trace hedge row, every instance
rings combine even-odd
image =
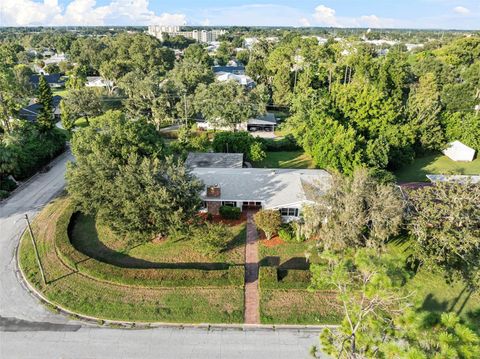
[[[311,274],[309,270],[289,269],[279,269],[276,267],[260,267],[259,276],[259,282],[261,287],[267,289],[305,289],[309,287],[311,280]]]
[[[216,286],[243,286],[244,282],[244,265],[230,266],[226,269],[212,270],[166,268],[137,269],[133,268],[123,268],[96,260],[85,255],[74,248],[71,243],[69,237],[69,227],[71,219],[74,214],[74,207],[70,204],[64,212],[59,218],[57,223],[55,237],[55,249],[58,256],[62,261],[72,269],[95,279],[122,285],[131,285],[145,287],[188,287],[197,286],[201,287]]]

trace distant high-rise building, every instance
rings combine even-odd
[[[150,25],[148,28],[148,33],[153,36],[163,41],[166,33],[171,37],[180,35],[189,38],[196,40],[197,42],[208,43],[213,41],[217,41],[218,37],[225,34],[227,30],[220,30],[216,29],[208,30],[202,30],[184,31],[181,26],[157,25]]]

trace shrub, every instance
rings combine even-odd
[[[11,178],[7,177],[6,177],[2,179],[0,178],[0,190],[6,191],[9,192],[13,190],[17,187],[17,184]]]
[[[225,206],[221,206],[219,210],[219,212],[222,218],[227,219],[239,219],[241,216],[241,209],[237,207]]]
[[[4,190],[0,190],[0,199],[3,199],[8,197],[9,196],[9,192]]]
[[[244,153],[242,154],[249,155],[251,144],[256,140],[247,132],[219,132],[216,133],[212,143],[212,147],[215,152]]]
[[[287,242],[292,242],[296,239],[295,235],[292,230],[292,229],[288,224],[287,226],[283,226],[278,232],[279,237],[284,241]]]
[[[262,143],[258,141],[256,141],[251,145],[249,155],[249,159],[255,162],[259,162],[265,159],[266,157],[266,152],[264,151]]]
[[[290,133],[281,139],[261,139],[261,141],[265,150],[270,152],[287,151],[292,151],[299,150],[300,148],[293,136]]]
[[[270,240],[274,233],[278,231],[282,223],[281,218],[280,212],[277,210],[261,210],[254,215],[254,220],[257,227],[263,231],[268,240]]]
[[[225,249],[228,243],[233,240],[234,236],[232,232],[226,225],[222,224],[218,224],[206,222],[202,225],[197,227],[193,230],[193,235],[194,239],[198,244],[202,252],[206,254],[213,254],[218,253]]]

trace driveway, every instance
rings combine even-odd
[[[10,198],[0,204],[0,358],[7,359],[70,358],[68,359],[152,358],[309,358],[309,350],[312,345],[318,344],[318,330],[313,331],[292,329],[273,330],[261,329],[246,330],[222,328],[204,329],[185,327],[163,327],[152,329],[133,330],[102,328],[70,320],[64,316],[52,313],[45,309],[38,300],[30,295],[20,282],[16,267],[15,251],[20,236],[26,225],[24,218],[25,212],[32,218],[54,197],[63,190],[65,183],[64,176],[66,162],[73,159],[68,151],[55,161],[48,172],[35,176]]]

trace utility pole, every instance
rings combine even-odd
[[[184,96],[184,114],[185,126],[187,126],[187,96],[185,91]]]
[[[45,286],[47,285],[46,278],[45,280],[45,275],[43,269],[40,259],[34,235],[30,224],[29,219],[27,214],[25,214],[25,218],[27,222],[27,223],[31,238],[35,253],[36,257],[40,270],[43,282]]]

